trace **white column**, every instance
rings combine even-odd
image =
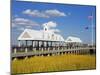
[[[54,51],[55,49],[55,40],[54,42]]]
[[[32,45],[34,48],[34,41],[32,41]]]
[[[42,46],[42,50],[43,52],[43,48]]]
[[[49,41],[47,41],[48,47],[47,46],[49,52]]]
[[[14,50],[14,53],[16,53],[16,47]]]
[[[17,60],[16,56],[13,60],[13,61]]]
[[[18,42],[18,47],[20,47],[21,46],[20,39]]]
[[[50,54],[46,55],[49,56],[50,56]]]
[[[34,50],[34,41],[32,41],[32,42],[33,52]]]
[[[52,57],[53,56],[56,54],[52,53]]]
[[[48,46],[48,50],[49,52],[49,48]]]
[[[24,58],[27,59],[29,57],[27,56]]]
[[[25,41],[26,43],[25,53],[27,53],[27,49],[28,45],[27,44],[27,40]]]
[[[27,48],[25,48],[25,53],[27,53]]]
[[[36,52],[37,41],[34,41],[34,49]]]
[[[41,56],[43,57],[43,53]]]
[[[63,52],[60,54],[63,55]]]

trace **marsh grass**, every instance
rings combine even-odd
[[[24,59],[20,59],[14,60],[10,63],[13,63],[11,64],[12,74],[21,73],[29,73],[40,72],[44,72],[59,71],[63,71],[67,70],[65,71],[71,70],[75,70],[90,69],[95,69],[96,67],[96,58],[95,56],[87,55],[75,55],[67,54],[69,55],[65,55],[51,56],[35,56],[30,58]]]

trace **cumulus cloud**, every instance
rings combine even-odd
[[[53,28],[57,26],[57,23],[52,21],[50,21],[48,22],[43,24],[43,26],[48,26],[48,28]]]
[[[18,25],[31,26],[38,26],[38,23],[32,21],[28,19],[22,18],[16,18],[12,20],[12,25]]]
[[[49,31],[54,32],[60,32],[60,30],[58,29],[52,29]]]
[[[41,17],[48,18],[50,17],[43,12],[41,12],[37,10],[32,10],[28,9],[24,11],[23,10],[23,14],[25,14],[35,17]]]
[[[26,28],[33,28],[35,26],[39,26],[39,24],[29,19],[22,18],[18,17],[14,18],[12,20],[12,27],[17,29],[18,30],[22,31]]]
[[[13,23],[12,22],[12,27],[16,27],[17,26]]]
[[[17,28],[17,30],[22,31],[26,30],[25,29],[25,28],[20,27],[22,28]]]
[[[65,13],[55,9],[42,11],[36,10],[26,9],[28,10],[24,10],[23,13],[24,14],[25,14],[35,17],[41,17],[46,18],[55,17],[66,16],[66,14]]]
[[[49,29],[49,31],[54,32],[60,32],[60,30],[58,29],[56,29],[57,23],[52,21],[50,21],[48,22],[43,24],[43,27],[47,26]]]
[[[50,16],[66,16],[66,14],[55,9],[53,10],[47,10],[44,12]]]

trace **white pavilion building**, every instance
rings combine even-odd
[[[82,42],[80,38],[76,37],[70,36],[65,40],[64,39],[60,34],[56,33],[53,31],[51,30],[53,29],[49,29],[48,24],[49,23],[45,23],[43,26],[43,30],[36,30],[30,29],[26,29],[22,32],[18,38],[18,47],[22,47],[25,49],[21,49],[26,51],[26,52],[30,50],[58,50],[63,48],[64,49],[68,47],[69,48],[78,47],[82,46]],[[20,51],[19,49],[18,51]]]
[[[81,39],[77,37],[69,36],[65,41],[67,46],[70,46],[68,47],[72,48],[75,47],[73,48],[77,47],[81,47],[83,44],[82,45],[82,40]]]
[[[34,47],[34,50],[39,50],[39,48],[44,48],[42,49],[46,48],[60,46],[63,44],[64,40],[62,36],[56,33],[49,29],[50,28],[46,25],[45,24],[43,30],[38,30],[26,29],[22,32],[18,38],[18,42],[19,40],[18,45],[20,48],[24,43],[24,45],[27,49],[30,45],[32,49],[32,51]]]

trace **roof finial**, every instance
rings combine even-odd
[[[48,26],[46,22],[44,25],[43,23],[43,27],[44,31],[48,31]]]

